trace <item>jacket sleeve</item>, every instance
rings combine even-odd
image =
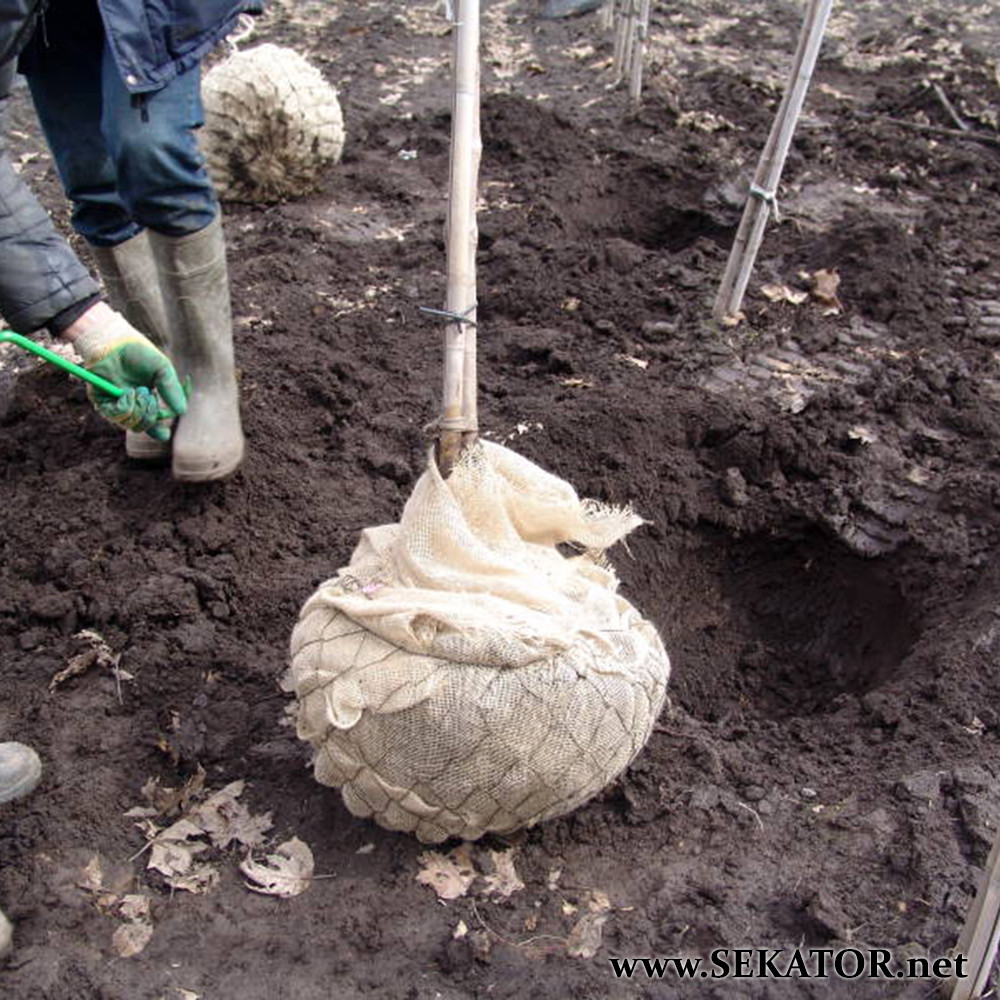
[[[50,218],[13,166],[6,144],[6,107],[14,75],[14,58],[0,62],[0,312],[7,324],[17,332],[27,334],[48,325],[51,320],[99,292],[98,285],[54,226]],[[6,5],[0,0],[0,15]]]
[[[0,66],[17,56],[34,30],[36,23],[48,0],[0,0]]]
[[[27,334],[43,327],[59,314],[98,293],[99,287],[64,239],[56,230],[48,215],[14,169],[7,150],[0,151],[0,311],[9,326],[17,332]]]

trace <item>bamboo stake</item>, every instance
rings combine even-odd
[[[469,211],[470,223],[469,244],[467,249],[472,275],[471,298],[473,310],[471,316],[472,324],[476,323],[476,276],[475,265],[478,240],[478,229],[476,217],[476,205],[478,194],[478,177],[482,151],[481,130],[480,69],[478,57],[478,22],[475,61],[474,123],[471,140],[473,161],[470,168],[472,177],[472,193]],[[462,444],[463,449],[474,443],[478,436],[478,398],[477,325],[471,325],[466,328],[464,368],[463,373],[463,417],[466,425],[463,431]],[[477,20],[479,16],[479,0],[474,0]]]
[[[610,32],[613,26],[618,0],[606,0],[601,9],[598,23],[601,30],[605,32]]]
[[[613,56],[614,81],[616,85],[623,78],[623,62],[626,43],[626,31],[628,14],[631,8],[631,0],[620,0],[615,4],[614,17],[615,34]]]
[[[479,72],[478,57],[480,30],[479,0],[454,0],[456,16],[453,61],[452,139],[450,161],[449,197],[446,230],[447,260],[447,286],[445,311],[449,316],[462,318],[449,320],[445,328],[443,397],[437,451],[438,466],[444,478],[449,475],[465,443],[474,440],[477,428],[475,326],[477,316],[475,257],[478,238],[475,211],[481,142],[479,134]]]
[[[957,974],[960,970],[956,967],[956,975],[944,985],[951,1000],[971,1000],[982,995],[986,987],[1000,941],[1000,832],[996,837],[972,907],[955,949],[955,955],[965,957],[967,963],[964,977]]]
[[[642,0],[638,19],[635,29],[635,40],[631,64],[629,97],[633,104],[638,104],[641,97],[643,67],[649,30],[650,10],[650,0]]]
[[[629,73],[632,60],[636,28],[636,6],[637,0],[625,0],[625,16],[623,20],[623,38],[621,55],[616,74],[616,81],[620,83]]]
[[[714,308],[714,316],[717,322],[731,321],[738,317],[743,298],[770,213],[776,210],[776,193],[795,128],[818,56],[833,0],[811,0],[801,31],[788,86],[759,162]]]

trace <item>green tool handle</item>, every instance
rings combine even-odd
[[[23,336],[12,331],[0,331],[0,342],[11,342],[39,356],[60,368],[81,379],[90,383],[116,399],[126,394],[126,390],[102,377]],[[176,415],[171,409],[161,408],[159,415],[160,420],[173,419]],[[190,396],[190,384],[184,384],[185,393]]]
[[[126,390],[78,365],[26,337],[11,331],[0,331],[0,342],[9,341],[37,355],[79,378],[89,382],[106,393],[116,398],[125,395]]]

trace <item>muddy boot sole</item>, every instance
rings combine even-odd
[[[0,744],[0,800],[0,804],[13,801],[29,794],[39,783],[42,773],[41,760],[32,748],[20,743]]]
[[[208,462],[185,458],[175,453],[173,457],[172,476],[176,481],[191,483],[223,481],[233,476],[241,467],[245,458],[245,442],[241,441],[239,448],[231,453]]]
[[[162,466],[170,463],[172,451],[170,442],[161,442],[154,439],[145,434],[126,431],[126,454],[129,461],[139,464]]]

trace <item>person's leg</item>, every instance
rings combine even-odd
[[[172,439],[173,475],[181,481],[210,481],[230,476],[243,461],[245,445],[241,424],[233,352],[231,309],[225,244],[218,203],[194,135],[203,120],[198,66],[183,74],[158,92],[135,101],[123,86],[110,53],[106,50],[103,70],[104,112],[102,126],[118,179],[120,193],[133,218],[147,228],[163,294],[170,335],[170,356],[182,380],[190,379],[191,393],[186,414],[179,420]]]
[[[157,264],[174,345],[172,359],[182,380],[190,380],[191,392],[186,413],[179,419],[173,437],[172,476],[181,481],[200,482],[224,479],[237,470],[244,458],[245,442],[241,424],[234,360],[231,309],[225,243],[220,215],[199,232],[177,237],[150,230],[150,242]]]
[[[102,112],[101,132],[112,163],[120,196],[135,222],[163,235],[179,237],[201,231],[215,219],[220,209],[195,133],[204,123],[199,65],[177,76],[161,89],[148,94],[134,95],[126,88],[109,47],[105,43],[101,67]]]
[[[170,332],[156,263],[150,247],[148,231],[142,230],[134,236],[113,246],[91,246],[92,255],[102,279],[108,303],[169,356],[172,350]],[[127,430],[125,434],[126,455],[135,462],[161,464],[170,461],[171,444],[151,437],[147,434]]]
[[[104,42],[103,28],[96,2],[87,0],[71,10],[56,0],[42,36],[34,38],[21,61],[41,124],[66,193],[73,205],[72,225],[89,243],[110,304],[151,340],[169,353],[163,306],[154,263],[145,233],[131,216],[119,195],[116,171],[101,131],[103,96],[101,82]],[[128,457],[141,461],[163,461],[170,457],[169,444],[128,430],[125,440]]]
[[[115,170],[101,131],[103,100],[101,77],[104,43],[103,27],[97,6],[92,0],[85,0],[70,11],[63,5],[53,3],[52,14],[46,20],[44,38],[36,36],[21,61],[41,125],[65,191],[73,205],[72,225],[93,246],[112,247],[136,235],[141,227],[130,216],[119,195]]]

